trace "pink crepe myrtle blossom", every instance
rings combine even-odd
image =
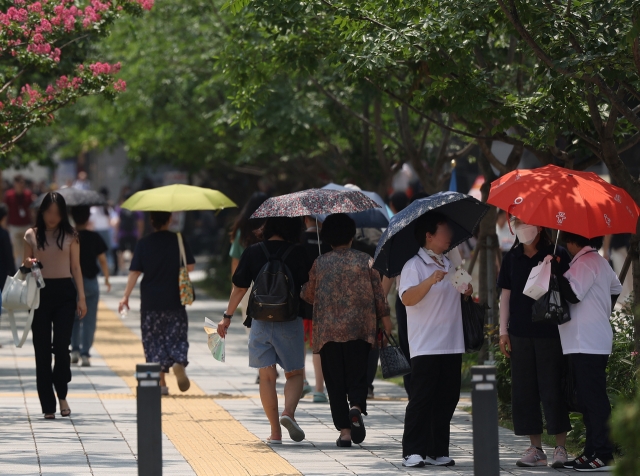
[[[137,2],[143,9],[147,10],[151,10],[154,4],[154,0],[137,0]]]
[[[115,74],[119,72],[121,67],[121,63],[118,63],[111,65],[107,63],[103,63],[97,62],[89,66],[90,70],[92,71],[94,76],[101,74]]]
[[[126,83],[124,80],[120,79],[116,80],[113,85],[114,90],[119,91],[117,92],[122,92],[126,91]]]

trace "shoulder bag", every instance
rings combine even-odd
[[[180,262],[179,279],[180,299],[182,306],[191,305],[195,300],[195,295],[193,285],[190,279],[187,267],[187,260],[181,233],[177,233],[178,242],[180,251]]]
[[[25,342],[32,324],[35,310],[40,306],[40,293],[35,279],[31,273],[25,275],[19,271],[13,276],[7,276],[4,288],[2,294],[2,307],[8,311],[10,325],[16,347],[21,348]],[[14,313],[17,311],[28,311],[28,317],[21,338],[19,337]]]

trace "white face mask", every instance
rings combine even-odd
[[[537,226],[522,224],[524,225],[518,225],[515,230],[517,236],[519,241],[524,244],[528,245],[533,243],[539,232]]]

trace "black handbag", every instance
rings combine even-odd
[[[475,302],[468,296],[461,295],[461,302],[463,331],[465,346],[465,352],[470,353],[479,351],[483,346],[485,337],[484,333],[485,315],[488,308],[487,304],[482,305]]]
[[[532,307],[532,322],[546,322],[561,325],[571,320],[568,304],[561,294],[556,275],[552,275],[550,279],[549,291],[534,303]]]
[[[411,366],[398,344],[393,336],[388,336],[383,330],[383,335],[387,338],[389,345],[380,349],[380,361],[383,378],[386,379],[407,375],[411,372]]]

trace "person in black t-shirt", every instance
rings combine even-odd
[[[163,395],[169,394],[164,375],[172,368],[177,378],[179,389],[184,392],[191,386],[185,370],[188,363],[188,318],[185,307],[180,301],[179,280],[181,261],[178,236],[168,229],[172,214],[168,212],[150,212],[151,223],[155,231],[137,242],[130,268],[128,280],[124,295],[119,307],[120,312],[129,307],[129,297],[140,275],[143,274],[140,290],[141,300],[141,332],[146,361],[160,363],[161,369],[160,383]],[[195,261],[188,244],[184,241],[187,271],[194,271]]]
[[[546,418],[547,434],[556,436],[556,446],[551,467],[562,468],[568,460],[565,444],[567,433],[571,428],[568,410],[562,394],[562,381],[564,377],[564,357],[557,324],[532,322],[532,307],[535,301],[523,293],[530,271],[548,256],[554,254],[554,246],[546,230],[539,227],[526,224],[513,216],[511,224],[517,237],[512,249],[503,257],[497,284],[502,290],[500,304],[500,347],[503,354],[510,359],[511,367],[512,409],[515,434],[519,436],[529,435],[531,445],[516,464],[524,467],[547,466],[547,456],[543,450],[541,440],[543,428],[541,404]],[[570,256],[564,248],[557,247],[555,254],[559,259],[558,268],[561,275],[569,269]]]
[[[294,416],[303,388],[303,374],[305,355],[302,317],[290,321],[282,322],[252,321],[249,339],[249,366],[260,371],[260,395],[264,410],[271,426],[271,434],[266,442],[279,445],[282,441],[281,425],[285,427],[294,441],[302,441],[305,437],[304,431],[298,426]],[[218,326],[217,332],[221,337],[225,337],[233,315],[242,299],[258,276],[268,259],[262,247],[263,243],[271,255],[289,252],[284,261],[291,273],[294,283],[294,292],[299,296],[302,285],[308,281],[312,262],[303,248],[298,243],[301,231],[301,222],[300,218],[273,217],[267,219],[262,230],[263,242],[249,246],[243,253],[232,279],[233,287],[227,308]],[[285,371],[286,382],[284,390],[285,398],[284,411],[279,418],[278,399],[276,389],[276,364],[280,365]]]
[[[109,271],[106,256],[108,249],[107,245],[99,234],[87,229],[87,224],[90,217],[90,208],[86,206],[72,207],[71,214],[75,222],[80,244],[80,261],[87,305],[87,313],[82,320],[76,315],[72,332],[71,343],[72,348],[71,357],[71,363],[78,363],[80,359],[83,367],[90,367],[90,349],[93,343],[97,320],[97,311],[100,292],[97,277],[100,271],[98,261],[105,279],[105,285],[110,293]]]

